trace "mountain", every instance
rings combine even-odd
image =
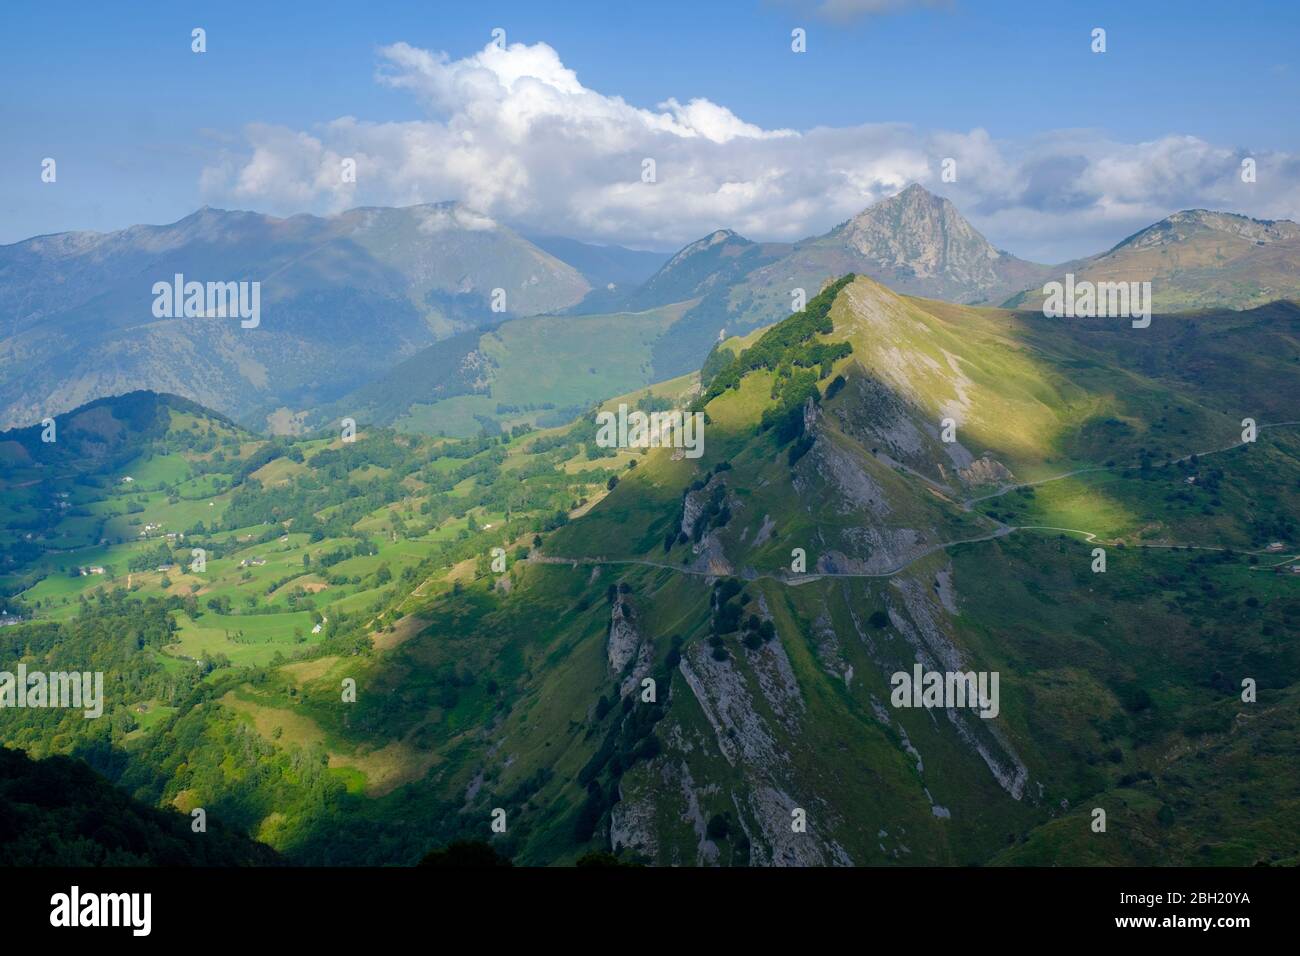
[[[544,860],[565,827],[549,821],[566,798],[578,834],[605,835],[614,851],[664,865],[971,864],[994,862],[1233,863],[1294,858],[1291,836],[1277,839],[1267,805],[1296,798],[1295,782],[1271,789],[1269,800],[1246,808],[1237,790],[1255,775],[1235,762],[1258,747],[1270,753],[1270,781],[1292,760],[1276,746],[1294,731],[1300,664],[1278,612],[1257,614],[1273,595],[1295,609],[1294,588],[1260,559],[1212,548],[1260,549],[1276,535],[1294,551],[1300,448],[1294,429],[1269,430],[1265,446],[1214,453],[1238,440],[1237,407],[1259,408],[1260,422],[1288,417],[1285,383],[1297,383],[1295,307],[1172,320],[1150,341],[1114,324],[1050,322],[902,297],[862,277],[832,285],[800,315],[746,339],[709,383],[699,405],[708,415],[704,458],[696,462],[666,451],[648,454],[595,508],[545,539],[545,565],[517,568],[477,636],[512,643],[510,624],[527,607],[549,607],[544,649],[566,648],[532,679],[528,700],[552,703],[505,717],[496,734],[503,752],[481,761],[497,797],[553,768],[521,815],[528,832],[511,838],[524,860]],[[891,677],[920,661],[929,670],[998,671],[1002,706],[994,720],[951,708],[930,713],[893,704]],[[1268,666],[1272,691],[1256,708],[1241,704],[1241,678]],[[454,600],[422,611],[438,634],[468,609]],[[1088,825],[1093,806],[1107,809],[1114,838],[1095,838]],[[1090,570],[1098,544],[1110,554],[1105,575]],[[942,440],[942,418],[955,419],[956,442]],[[790,819],[803,812],[808,830],[795,836]],[[656,704],[643,699],[646,678],[655,681]],[[1201,379],[1220,360],[1237,366]],[[790,569],[804,552],[807,573]]]
[[[1300,299],[1300,225],[1288,220],[1259,220],[1235,214],[1196,209],[1179,212],[1134,234],[1104,253],[1055,267],[1044,282],[1072,273],[1076,282],[1150,282],[1154,309],[1162,312],[1224,307],[1238,309],[1252,308],[1279,299]],[[1042,282],[1006,302],[1009,307],[1042,308]]]
[[[1294,740],[1300,703],[1300,650],[1290,638],[1300,605],[1291,568],[1300,558],[1300,441],[1291,400],[1300,384],[1300,306],[1170,314],[1141,332],[1113,319],[1064,319],[901,296],[867,277],[840,276],[811,296],[804,311],[720,343],[700,377],[621,395],[601,407],[697,411],[705,416],[700,451],[603,447],[591,416],[565,427],[456,440],[375,428],[266,440],[163,396],[139,396],[72,413],[59,432],[113,434],[113,454],[94,461],[5,434],[34,460],[1,470],[5,608],[22,621],[0,629],[15,655],[102,669],[114,690],[102,724],[57,711],[0,709],[0,739],[38,754],[74,753],[142,802],[222,808],[222,819],[298,863],[412,863],[456,840],[484,840],[516,864],[569,864],[595,851],[658,865],[1245,865],[1294,862],[1300,822],[1275,810],[1300,798]],[[915,668],[998,676],[996,707],[904,705],[896,682]],[[1254,441],[1241,440],[1247,413],[1260,425]],[[1107,833],[1093,832],[1094,807],[1107,811]],[[339,698],[343,680],[356,681],[356,701]]]
[[[453,355],[440,344],[327,411],[334,418],[346,408],[376,409],[375,421],[462,435],[523,423],[554,425],[603,397],[696,370],[722,335],[742,335],[777,320],[791,308],[793,289],[813,296],[831,276],[848,272],[870,276],[900,292],[958,302],[996,302],[1032,281],[1036,293],[1045,281],[1072,269],[1092,278],[1145,277],[1155,268],[1165,270],[1154,281],[1156,306],[1168,308],[1259,305],[1288,290],[1294,273],[1296,226],[1288,223],[1264,223],[1225,214],[1179,214],[1132,237],[1102,256],[1053,268],[1026,262],[992,247],[950,203],[915,184],[821,236],[791,244],[755,242],[723,228],[682,248],[638,288],[596,289],[565,313],[570,322],[512,320],[493,333],[463,338],[464,347]],[[1246,274],[1273,275],[1264,294],[1243,279]],[[1025,307],[1034,297],[1024,292],[1008,299],[1008,307]],[[1194,254],[1213,264],[1198,272],[1188,266]],[[449,372],[411,374],[431,363]],[[613,362],[599,361],[598,347],[620,358]],[[369,396],[380,392],[393,399],[374,403]]]
[[[964,303],[997,302],[1048,272],[1048,267],[1030,263],[993,248],[948,201],[914,183],[894,196],[879,202],[821,236],[789,244],[754,244],[724,229],[687,246],[641,288],[618,303],[627,310],[684,299],[699,299],[654,351],[655,372],[665,377],[697,366],[721,329],[733,335],[776,320],[791,308],[793,289],[804,289],[805,298],[813,296],[829,278],[851,272],[875,278],[901,293]]]
[[[236,434],[241,430],[230,419],[179,396],[142,390],[123,395],[101,398],[68,412],[52,416],[54,426],[47,438],[45,425],[34,425],[0,433],[0,465],[4,466],[6,479],[27,468],[68,472],[79,470],[111,468],[138,455],[141,444],[163,438],[180,417],[203,421],[207,427]]]
[[[579,272],[488,218],[456,203],[397,208],[359,208],[328,218],[301,215],[286,219],[206,208],[169,226],[137,226],[110,234],[70,233],[36,238],[0,248],[0,425],[25,424],[101,396],[147,387],[186,395],[222,412],[253,422],[284,405],[292,412],[340,397],[443,336],[517,315],[552,311],[580,301],[590,287]],[[190,282],[260,282],[260,317],[253,328],[231,317],[161,318],[155,315],[154,283],[171,283],[177,273]],[[493,293],[502,289],[504,313],[493,310]]]
[[[529,236],[529,240],[536,246],[579,271],[591,286],[593,291],[617,289],[638,286],[653,274],[668,258],[667,254],[626,248],[616,245],[598,245],[556,236]]]
[[[720,334],[740,334],[776,320],[791,307],[793,289],[812,296],[829,278],[849,272],[868,276],[902,294],[959,303],[1041,308],[1043,284],[1068,272],[1093,281],[1152,281],[1155,308],[1160,312],[1205,308],[1253,308],[1274,300],[1300,297],[1300,227],[1288,221],[1273,222],[1201,210],[1179,213],[1130,237],[1102,255],[1055,266],[1028,262],[992,246],[949,201],[914,183],[894,196],[880,201],[825,234],[790,244],[755,244],[725,229],[686,246],[641,288],[621,297],[589,297],[581,308],[631,311],[681,300],[691,303],[679,323],[656,343],[652,359],[656,376],[668,377],[696,367]]]
[[[875,204],[825,234],[793,243],[754,243],[726,228],[685,246],[640,288],[622,297],[619,304],[630,311],[706,296],[711,292],[729,292],[733,311],[746,321],[753,318],[754,303],[743,301],[764,287],[796,278],[811,283],[851,271],[877,279],[901,293],[960,302],[988,302],[1024,287],[1026,277],[1035,277],[1049,267],[1030,263],[995,249],[957,210],[951,202],[914,183],[897,194]],[[784,302],[772,306],[789,305],[787,289]]]
[[[520,425],[554,427],[600,399],[695,372],[719,340],[774,323],[835,276],[849,272],[874,278],[900,293],[967,304],[1005,301],[1007,307],[1040,309],[1042,283],[1070,272],[1099,281],[1152,281],[1156,310],[1252,307],[1300,293],[1298,226],[1201,210],[1176,214],[1097,256],[1058,266],[1032,264],[996,249],[946,200],[914,184],[823,234],[794,243],[760,243],[721,228],[668,257],[550,237],[531,242],[460,204],[353,210],[327,219],[303,215],[285,219],[206,209],[169,227],[137,227],[110,235],[63,234],[0,248],[0,424],[26,424],[97,397],[148,387],[192,398],[259,429],[298,434],[343,418],[462,436]],[[154,318],[149,289],[177,272],[193,278],[262,279],[264,320],[250,330],[231,320]],[[505,312],[492,311],[492,291],[503,291]]]
[[[673,303],[704,298],[712,294],[725,295],[755,270],[769,263],[777,261],[791,249],[787,244],[755,243],[726,228],[687,245],[674,255],[640,287],[628,295],[623,302],[627,311],[640,311]]]
[[[695,371],[721,336],[740,334],[775,321],[790,310],[793,290],[801,287],[809,298],[832,276],[852,272],[873,276],[909,293],[964,302],[1004,297],[1045,269],[996,250],[949,203],[915,184],[821,236],[796,243],[757,243],[725,228],[684,246],[637,287],[596,288],[568,312],[574,332],[560,349],[555,322],[515,321],[506,325],[515,344],[513,356],[500,347],[500,333],[484,336],[478,357],[470,359],[479,387],[469,390],[451,383],[428,389],[428,399],[414,404],[431,406],[407,415],[390,413],[374,420],[386,423],[405,420],[418,428],[447,429],[450,434],[467,435],[514,415],[525,405],[549,405],[545,413],[565,409],[571,414],[600,398]],[[529,365],[529,381],[541,384],[533,361],[542,359],[569,386],[562,397],[553,388],[507,389],[495,370],[499,363]],[[411,392],[389,376],[372,388],[405,397]],[[618,362],[596,362],[584,343],[598,344]],[[554,417],[532,416],[531,421],[556,424]],[[434,380],[426,376],[416,380],[416,391]],[[338,407],[371,403],[347,398]],[[487,364],[484,374],[478,374],[480,357]],[[395,377],[411,381],[404,368]],[[591,369],[603,370],[593,382]],[[496,413],[499,404],[513,411]]]
[[[960,213],[948,199],[934,195],[915,183],[894,196],[880,201],[818,239],[801,243],[798,250],[810,265],[814,262],[824,271],[829,265],[835,274],[850,271],[869,276],[900,293],[963,303],[1000,301],[1009,289],[1017,289],[1047,267],[1017,258],[992,246]],[[849,268],[833,269],[839,259]]]

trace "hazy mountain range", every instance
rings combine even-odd
[[[321,404],[367,382],[410,355],[457,330],[575,304],[591,287],[577,270],[507,229],[454,203],[398,209],[358,209],[327,219],[304,215],[286,219],[206,208],[170,226],[140,226],[109,234],[64,233],[0,247],[0,400],[6,423],[28,422],[96,397],[148,386],[174,391],[241,418],[285,405],[294,410]],[[254,330],[226,319],[155,319],[151,287],[178,274],[198,282],[260,281],[263,322]],[[492,289],[504,289],[503,312],[492,311]]]
[[[1272,222],[1201,210],[1177,213],[1096,256],[1054,266],[1027,262],[994,247],[947,201],[914,184],[818,237],[794,243],[757,243],[723,228],[669,256],[554,237],[529,239],[460,204],[355,209],[329,218],[301,215],[286,219],[206,208],[169,226],[137,226],[115,233],[63,233],[0,247],[0,426],[27,424],[101,396],[148,387],[179,393],[254,426],[290,432],[338,415],[464,435],[490,426],[551,422],[609,395],[695,370],[718,339],[772,323],[792,309],[794,288],[811,297],[829,278],[849,272],[872,277],[900,293],[960,303],[1040,307],[1042,282],[1072,271],[1078,279],[1152,281],[1156,310],[1251,307],[1300,294],[1300,228],[1290,221]],[[191,281],[261,281],[263,322],[253,330],[228,320],[154,318],[150,288],[178,274]],[[539,313],[568,316],[569,324],[529,325]],[[538,374],[538,365],[554,368],[554,378]],[[574,348],[569,332],[589,346]]]

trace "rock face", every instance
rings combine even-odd
[[[704,514],[709,502],[717,495],[721,495],[723,503],[730,509],[738,510],[741,506],[727,491],[722,476],[714,474],[702,488],[689,491],[684,495],[680,532],[693,541],[692,552],[696,556],[691,565],[692,570],[720,576],[734,574],[734,568],[726,554],[717,527],[703,534],[698,541],[694,541],[694,533],[698,522]]]
[[[847,452],[832,441],[819,439],[808,457],[818,473],[839,492],[839,508],[846,513],[861,509],[882,518],[889,513],[890,509],[883,490],[871,477],[862,466],[860,460]]]
[[[908,272],[917,278],[943,277],[985,288],[993,286],[998,280],[993,266],[1002,255],[976,231],[949,200],[934,195],[914,183],[894,196],[870,207],[839,228],[837,236],[854,251],[886,268]]]
[[[621,675],[636,654],[641,638],[634,619],[634,611],[623,592],[618,592],[611,608],[611,618],[607,646],[608,663],[610,676],[615,677]]]
[[[717,749],[728,765],[743,774],[745,785],[730,791],[734,823],[742,830],[749,847],[750,864],[786,866],[853,865],[850,855],[823,829],[796,830],[791,825],[793,813],[799,809],[823,822],[835,815],[807,779],[801,779],[792,759],[789,742],[800,737],[808,707],[780,639],[766,641],[759,648],[737,650],[738,657],[718,660],[701,644],[685,649],[678,669],[714,737],[710,742],[687,743],[680,728],[668,735],[674,750]],[[697,796],[687,788],[680,807],[683,818],[698,817]],[[699,830],[698,860],[708,863],[717,853]],[[760,598],[756,611],[765,620],[772,620],[765,602]]]
[[[692,536],[695,525],[704,509],[708,485],[706,487],[697,491],[688,491],[683,497],[683,505],[682,514],[679,531],[688,538]]]
[[[891,588],[901,599],[901,608],[889,610],[890,623],[913,646],[917,660],[928,670],[953,671],[979,670],[971,664],[952,639],[949,607],[954,599],[942,584],[927,589],[914,579],[899,577],[891,580]],[[950,707],[945,712],[953,728],[962,741],[979,754],[1000,786],[1015,800],[1022,799],[1029,775],[1028,769],[1011,744],[992,721],[972,717],[970,712]]]
[[[897,194],[876,203],[826,235],[799,247],[842,250],[850,270],[881,281],[896,291],[959,302],[977,302],[998,299],[1019,288],[1027,277],[1035,277],[1047,268],[1021,260],[992,246],[961,214],[948,199],[934,195],[918,184],[912,184]]]
[[[703,648],[696,646],[683,655],[679,669],[717,736],[717,744],[729,763],[735,766],[738,762],[771,769],[788,758],[778,749],[773,735],[758,713],[749,687],[742,674],[727,661],[715,661]]]
[[[658,843],[655,824],[655,804],[648,794],[639,799],[626,792],[626,788],[620,785],[620,800],[611,808],[609,837],[611,847],[617,851],[624,848],[653,859],[658,854]]]
[[[852,545],[855,552],[866,557],[856,557],[834,549],[825,551],[818,556],[815,569],[820,573],[864,575],[883,574],[900,568],[925,551],[925,539],[914,529],[849,528],[844,530],[842,537],[846,544]]]
[[[642,634],[637,622],[637,615],[634,607],[626,595],[619,591],[611,608],[611,617],[607,645],[607,655],[609,675],[614,678],[622,678],[620,685],[620,698],[639,689],[641,680],[651,674],[654,664],[654,642]]]
[[[995,459],[987,455],[973,461],[969,465],[960,469],[958,473],[964,483],[971,486],[988,485],[1000,485],[1014,481],[1014,476],[1011,471]]]

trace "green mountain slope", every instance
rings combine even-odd
[[[1078,376],[1101,374],[1080,355],[1099,351],[1087,332],[1066,326],[1008,330],[1008,315],[947,308],[945,317],[861,279],[842,291],[831,311],[836,334],[855,346],[835,395],[807,409],[812,445],[790,467],[778,443],[749,437],[758,410],[770,401],[769,373],[757,371],[708,404],[713,444],[705,461],[727,462],[700,491],[722,487],[730,519],[679,554],[676,543],[657,561],[707,575],[735,573],[750,599],[740,616],[773,621],[779,642],[751,640],[747,624],[709,648],[720,597],[711,581],[631,562],[656,560],[647,546],[696,509],[673,507],[674,494],[696,471],[686,461],[647,463],[587,518],[558,531],[546,551],[602,556],[602,569],[625,585],[641,643],[630,659],[675,662],[672,703],[654,730],[663,752],[610,774],[621,799],[609,809],[613,841],[664,863],[757,860],[765,862],[981,862],[1009,840],[1040,845],[1050,830],[1077,846],[1092,836],[1086,815],[1070,814],[1075,830],[1045,823],[1136,779],[1178,808],[1188,797],[1164,755],[1187,740],[1200,749],[1233,747],[1241,678],[1253,674],[1273,690],[1258,719],[1286,712],[1277,695],[1295,683],[1297,660],[1282,634],[1298,602],[1290,577],[1264,572],[1241,555],[1121,549],[1105,576],[1090,572],[1091,546],[1076,535],[985,521],[983,540],[927,553],[921,533],[945,541],[977,538],[961,499],[983,493],[997,464],[1034,476],[1045,468],[1066,472],[1092,445],[1091,426],[1119,413],[1136,422],[1179,394],[1162,380],[1111,376],[1112,393],[1084,405]],[[889,710],[887,675],[917,660],[999,669],[1004,682],[1000,721]],[[1249,863],[1291,853],[1274,816],[1258,808],[1222,831],[1204,809],[1197,841],[1148,847],[1121,835],[1078,860]],[[1294,513],[1298,444],[1282,433],[1269,439],[1269,464],[1239,474],[1258,494],[1288,488],[1271,506]],[[1143,434],[1108,438],[1104,448],[1144,483],[1177,488],[1184,475],[1171,466],[1142,465],[1143,451],[1165,443],[1163,415]],[[934,422],[958,401],[969,414],[963,446],[988,468],[962,467],[933,440]],[[1232,444],[1231,425],[1219,410],[1183,400],[1191,421],[1179,441]],[[1241,773],[1223,761],[1202,807],[1228,806]],[[1150,509],[1147,520],[1174,527],[1182,502],[1114,501]],[[805,808],[822,826],[799,841],[788,830],[789,812]],[[917,498],[952,504],[948,525],[915,511]],[[812,577],[787,573],[793,546],[805,546]],[[1134,821],[1115,802],[1111,832]],[[1017,356],[1006,346],[1024,337],[1035,341]],[[1232,616],[1225,618],[1220,593],[1232,594]],[[1294,787],[1282,787],[1278,799],[1294,803]],[[1274,334],[1293,334],[1294,316]]]
[[[664,865],[1245,864],[1294,860],[1298,767],[1289,739],[1300,667],[1295,641],[1300,448],[1295,409],[1300,311],[1285,303],[1245,312],[1157,315],[1147,330],[1112,320],[1063,320],[900,296],[868,278],[846,276],[819,289],[804,312],[717,349],[700,383],[608,402],[662,411],[688,400],[706,417],[703,455],[597,446],[594,423],[460,442],[370,429],[348,446],[330,436],[276,443],[220,433],[188,449],[187,426],[151,440],[147,490],[123,493],[118,472],[83,487],[73,505],[111,522],[78,532],[108,541],[112,581],[57,574],[92,553],[48,550],[78,530],[32,495],[8,524],[36,550],[3,579],[13,609],[36,620],[6,628],[27,646],[73,649],[103,628],[118,636],[119,709],[102,731],[62,718],[55,727],[0,711],[4,740],[38,751],[79,752],[140,798],[185,808],[202,804],[297,862],[409,863],[456,839],[487,840],[518,864],[572,863],[593,850]],[[118,507],[143,498],[141,518],[172,528],[170,489],[195,481],[223,453],[210,519],[189,531],[216,553],[205,574],[155,570],[157,542],[115,533]],[[995,717],[968,707],[897,707],[892,676],[916,666],[1000,675]],[[1264,760],[1268,799],[1248,794]],[[1260,425],[1254,441],[1242,441],[1243,417]],[[1108,813],[1105,833],[1091,829],[1096,808]]]
[[[191,817],[143,805],[117,790],[82,763],[59,755],[35,762],[21,751],[0,748],[0,866],[33,867],[146,866],[276,866],[280,861],[274,852],[213,821],[203,833],[194,833]]]

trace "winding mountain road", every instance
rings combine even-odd
[[[1007,536],[1014,532],[1040,530],[1082,535],[1087,544],[1098,541],[1098,534],[1089,530],[1052,526],[1027,525],[1017,526],[997,522],[998,527],[990,533],[975,537],[938,543],[917,552],[904,562],[892,568],[877,572],[819,572],[808,574],[796,574],[785,572],[741,572],[740,576],[750,580],[774,580],[785,584],[798,585],[826,578],[887,578],[897,575],[919,561],[939,551],[965,544],[979,543]],[[716,571],[696,569],[638,558],[568,557],[538,555],[527,559],[530,563],[596,566],[637,565],[673,571],[678,573],[703,577],[721,577]],[[1089,466],[1037,481],[1007,485],[993,493],[964,500],[960,503],[964,511],[969,511],[972,504],[1000,497],[1021,488],[1043,485],[1084,473],[1118,470],[1119,466]],[[1173,543],[1132,543],[1125,547],[1173,550],[1190,550],[1223,552],[1237,550],[1219,546]],[[1188,454],[1172,461],[1181,463],[1194,457],[1202,458],[1232,450],[1249,443],[1243,441],[1221,448]],[[1259,429],[1300,425],[1300,420],[1257,425]],[[1300,555],[1291,555],[1278,563],[1259,570],[1269,570],[1297,559]],[[1261,550],[1239,552],[1247,555],[1278,554]]]

